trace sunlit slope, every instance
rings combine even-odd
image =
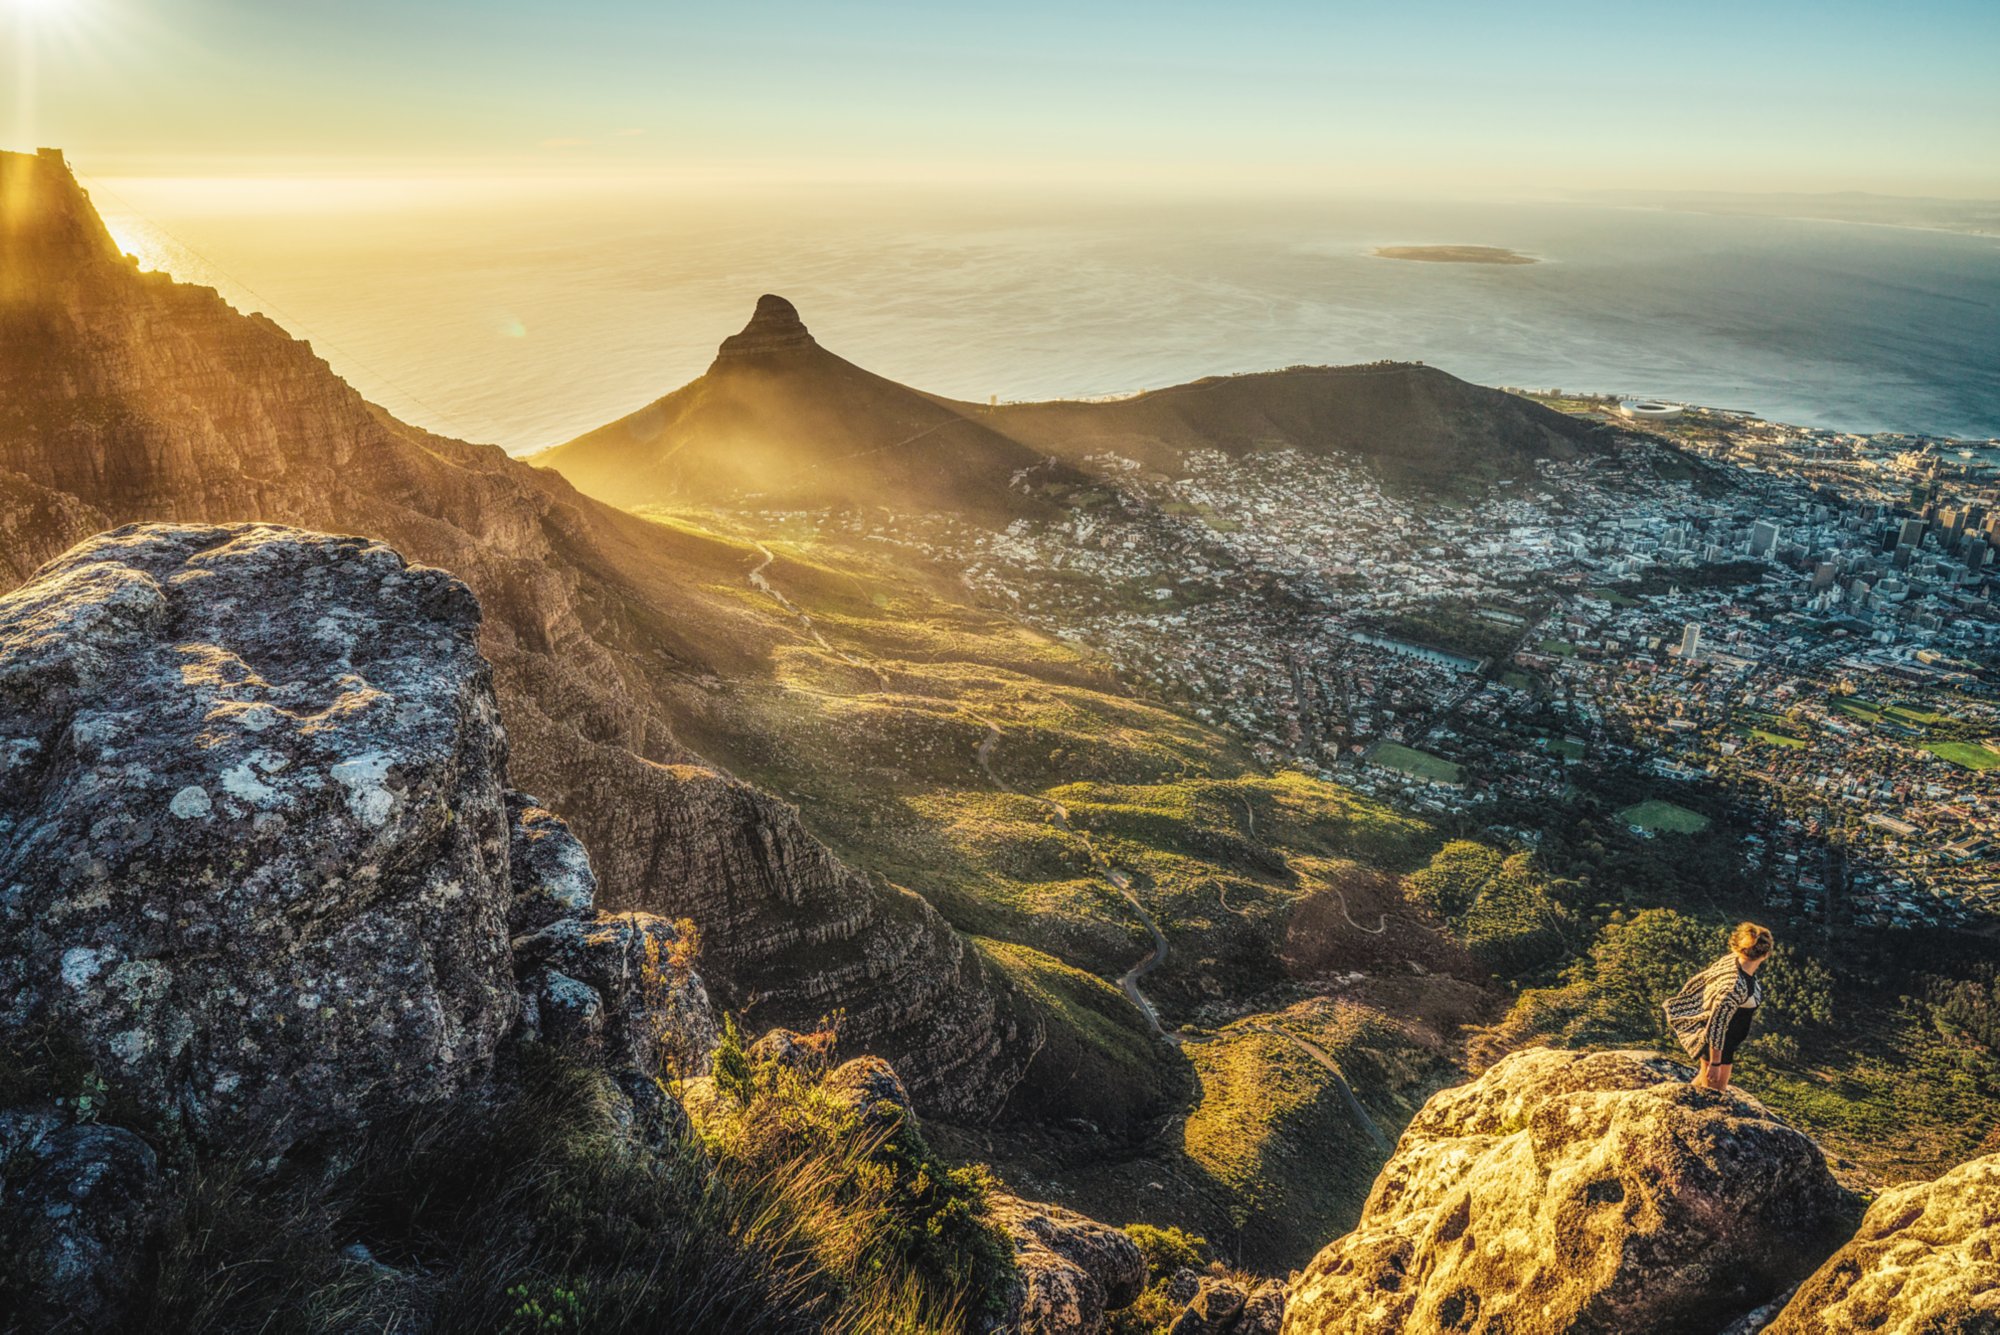
[[[1139,980],[1170,1029],[1199,1018],[1200,1008],[1221,998],[1252,998],[1295,980],[1354,970],[1477,977],[1477,969],[1396,892],[1394,874],[1423,864],[1440,839],[1430,827],[1338,786],[1295,772],[1262,773],[1229,735],[1125,692],[1101,660],[954,594],[949,573],[801,521],[760,530],[747,517],[653,511],[657,522],[711,542],[740,542],[756,578],[707,590],[761,613],[782,636],[765,672],[737,677],[682,733],[735,770],[798,802],[811,828],[844,856],[897,883],[918,887],[1016,987],[1047,1039],[1006,1119],[1087,1121],[1134,1153],[1159,1117],[1200,1107],[1201,1085],[1171,1048],[1154,1038],[1116,983],[1154,948],[1141,908],[1162,926],[1169,952]],[[1250,1200],[1242,1183],[1219,1189],[1228,1203]]]
[[[706,374],[632,414],[531,458],[533,463],[559,471],[587,493],[617,505],[743,503],[782,507],[875,504],[911,510],[938,509],[995,519],[1043,509],[1042,485],[1075,477],[1071,469],[989,428],[976,408],[943,403],[864,370],[817,345],[789,301],[766,294],[745,329],[724,341]]]

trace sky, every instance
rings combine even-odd
[[[1516,196],[1608,187],[2000,196],[2000,4],[1992,0],[1739,0],[1650,3],[1282,0],[1017,0],[1005,6],[787,0],[686,4],[648,0],[362,0],[301,4],[248,0],[0,0],[5,147],[61,146],[83,170],[113,177],[349,173],[681,173],[734,178],[1091,183],[1129,181],[1197,192],[1245,187]]]

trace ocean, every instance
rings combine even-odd
[[[1739,409],[1803,425],[1981,438],[2000,436],[2000,238],[1854,224],[1567,205],[944,196],[911,191],[539,181],[84,180],[117,237],[149,266],[216,287],[243,310],[261,310],[306,339],[368,397],[421,426],[521,452],[560,442],[647,403],[699,374],[764,291],[788,296],[824,346],[871,370],[916,387],[973,401],[1100,396],[1285,365],[1414,358],[1480,383],[1641,395]],[[1376,259],[1377,245],[1472,244],[1512,248],[1541,262],[1510,267]]]

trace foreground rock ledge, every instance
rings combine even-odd
[[[1638,1052],[1580,1053],[1537,1048],[1511,1055],[1473,1082],[1435,1095],[1412,1123],[1378,1178],[1356,1230],[1323,1250],[1292,1286],[1284,1328],[1289,1335],[1353,1332],[1551,1333],[1713,1330],[1797,1281],[1838,1245],[1852,1226],[1856,1203],[1833,1179],[1816,1144],[1745,1095],[1715,1096],[1688,1087],[1684,1067]]]
[[[2000,1154],[1959,1165],[1937,1180],[1889,1188],[1870,1208],[1857,1234],[1802,1285],[1795,1297],[1766,1330],[1766,1335],[1839,1335],[1856,1330],[1885,1335],[1993,1335],[2000,1330]]]

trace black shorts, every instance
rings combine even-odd
[[[1724,1039],[1720,1064],[1732,1064],[1738,1048],[1750,1032],[1757,1008],[1747,1006],[1736,1009],[1729,1023]]]

